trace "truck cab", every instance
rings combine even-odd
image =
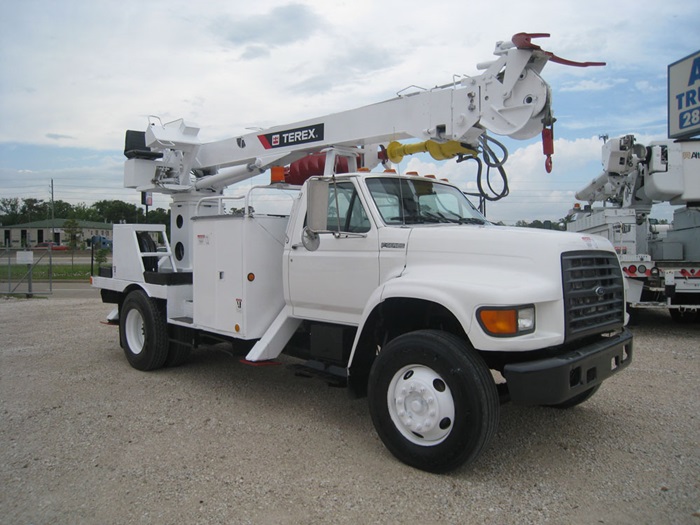
[[[353,352],[367,352],[376,342],[363,348],[363,336],[383,329],[385,338],[418,328],[447,330],[464,339],[501,373],[506,372],[507,361],[532,358],[530,353],[547,352],[597,334],[622,330],[625,320],[622,275],[613,246],[605,239],[592,236],[497,226],[488,222],[457,187],[431,178],[380,173],[360,173],[326,179],[311,179],[300,193],[297,211],[290,219],[284,257],[285,300],[294,318],[358,327]],[[526,403],[531,394],[518,393],[514,400]],[[566,401],[562,398],[537,401],[542,403]]]

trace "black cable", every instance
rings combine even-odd
[[[483,161],[477,157],[468,156],[462,156],[458,158],[457,162],[473,159],[477,162],[477,178],[476,178],[478,193],[465,192],[466,195],[477,197],[484,200],[493,201],[497,201],[505,197],[509,194],[509,188],[507,176],[503,166],[508,158],[508,153],[506,147],[498,141],[484,134],[479,139]],[[501,177],[503,187],[500,192],[495,190],[491,180],[491,168],[496,169]],[[499,147],[501,151],[501,157],[490,147],[489,141],[493,143]],[[487,165],[485,180],[488,191],[484,190],[484,181],[483,164]]]
[[[490,151],[496,160],[495,163],[491,164],[487,161],[487,165],[491,167],[502,167],[508,159],[508,152],[506,147],[500,142],[484,133],[479,137],[479,141],[484,149]],[[499,147],[503,155],[501,159],[498,159],[491,148],[487,144],[489,141],[492,142]]]

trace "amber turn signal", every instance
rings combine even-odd
[[[517,310],[497,310],[483,309],[479,311],[479,319],[481,324],[488,333],[495,335],[515,335],[517,332]]]

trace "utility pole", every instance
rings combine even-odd
[[[51,241],[52,243],[55,242],[55,227],[54,204],[54,182],[52,178],[51,180],[51,228],[52,232]]]

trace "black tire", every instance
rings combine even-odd
[[[679,308],[673,308],[669,310],[671,318],[676,322],[682,324],[689,324],[696,323],[700,321],[700,310],[693,311],[688,309]]]
[[[175,342],[171,342],[169,346],[167,357],[164,366],[167,367],[178,367],[185,363],[189,358],[191,351],[191,347],[188,345]]]
[[[156,300],[147,296],[143,291],[137,290],[128,294],[121,307],[120,314],[120,338],[122,347],[131,366],[139,370],[146,371],[154,370],[162,367],[168,356],[169,341],[165,313]]]
[[[560,409],[568,409],[577,406],[591,398],[599,389],[601,385],[597,385],[561,403],[554,404],[545,406]]]
[[[136,236],[139,246],[140,252],[153,253],[157,251],[157,245],[148,232],[137,232]],[[158,268],[158,257],[154,256],[142,258],[145,271],[157,272]]]
[[[419,469],[436,473],[449,471],[474,460],[496,432],[499,414],[499,397],[495,383],[485,362],[468,343],[449,333],[431,330],[422,330],[401,335],[388,343],[376,357],[370,373],[368,391],[370,412],[376,431],[390,452],[402,462]]]

